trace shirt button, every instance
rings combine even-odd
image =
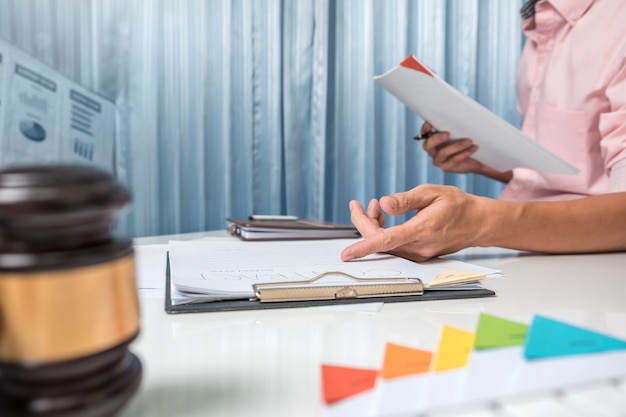
[[[518,191],[520,188],[520,187],[517,183],[513,182],[511,185],[511,189],[514,191]]]
[[[571,20],[577,20],[578,18],[578,13],[576,12],[571,12],[569,16]]]
[[[533,90],[531,94],[531,96],[535,101],[539,96],[539,92],[537,90]]]

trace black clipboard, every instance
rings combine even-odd
[[[324,300],[286,301],[271,303],[264,303],[260,301],[244,299],[216,301],[177,305],[173,305],[171,301],[170,266],[168,253],[166,265],[165,311],[170,314],[250,310],[288,308],[295,308],[344,304],[353,304],[377,302],[382,302],[386,303],[395,302],[428,301],[436,300],[461,299],[491,297],[497,295],[494,291],[487,289],[461,290],[427,290],[421,295],[409,295],[369,298],[359,298]]]

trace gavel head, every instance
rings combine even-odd
[[[134,254],[131,239],[115,237],[113,231],[119,212],[129,204],[129,195],[125,188],[106,172],[84,166],[18,166],[0,171],[0,408],[3,416],[107,416],[115,414],[133,394],[141,380],[141,363],[127,348],[139,333],[139,310],[135,278]]]

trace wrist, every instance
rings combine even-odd
[[[490,178],[501,182],[507,184],[511,180],[513,175],[511,170],[507,171],[498,171],[490,167],[483,165],[480,174]]]
[[[484,219],[478,239],[477,246],[486,247],[496,246],[499,247],[510,247],[516,241],[517,226],[520,220],[523,216],[523,204],[511,202],[507,202],[490,198],[480,197],[484,199],[483,218]]]

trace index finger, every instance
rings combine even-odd
[[[387,253],[398,247],[410,242],[414,240],[414,236],[406,223],[385,229],[379,229],[377,233],[366,236],[362,240],[350,245],[343,250],[341,254],[342,261],[348,261],[366,256],[375,253]]]

